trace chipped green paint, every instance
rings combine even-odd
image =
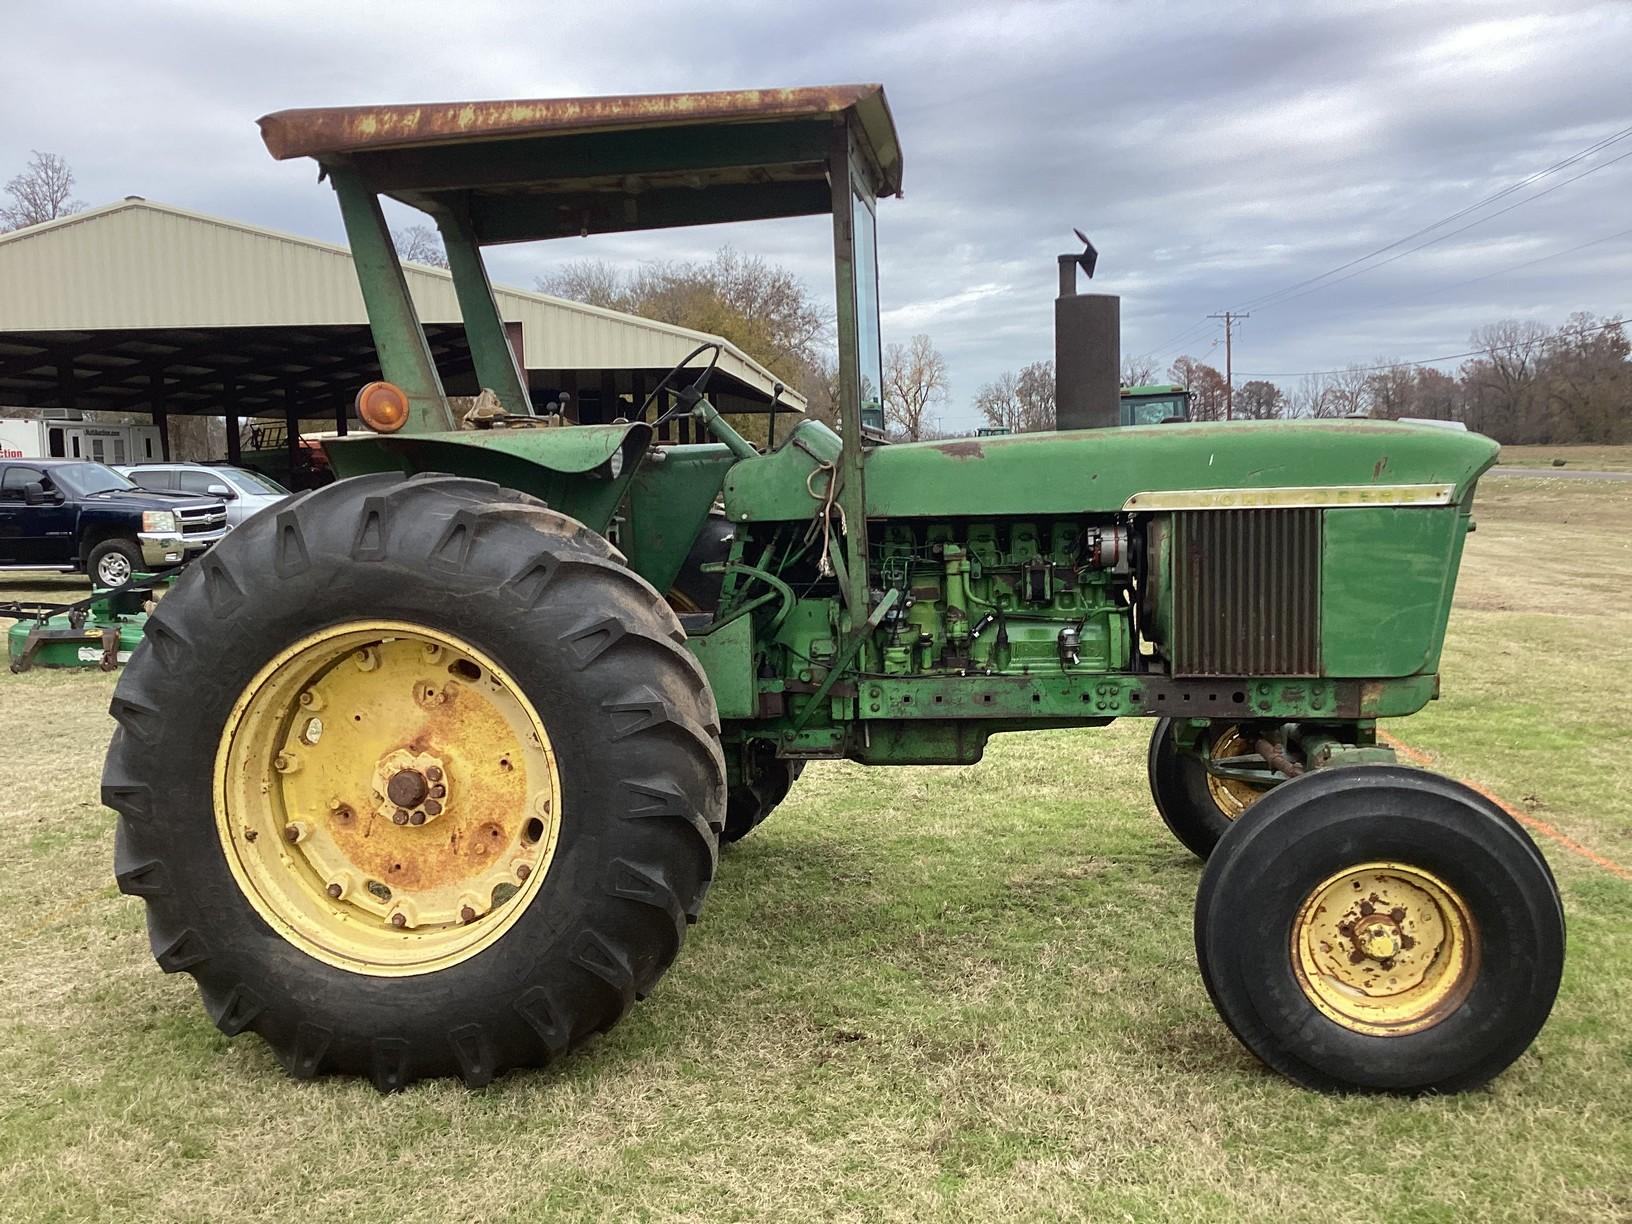
[[[1017,515],[1124,510],[1132,498],[1163,490],[1261,490],[1339,486],[1365,488],[1421,485],[1452,486],[1452,500],[1462,500],[1478,475],[1495,462],[1498,445],[1484,436],[1423,426],[1353,421],[1290,421],[1159,425],[905,444],[876,449],[867,456],[868,514],[874,517]]]

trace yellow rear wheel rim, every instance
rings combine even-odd
[[[249,683],[232,708],[215,757],[216,825],[233,878],[255,909],[285,939],[323,962],[364,975],[404,976],[438,971],[476,955],[502,937],[535,899],[550,868],[560,832],[560,781],[556,758],[542,721],[516,681],[489,657],[452,634],[403,622],[364,619],[310,634],[279,653]]]
[[[1343,1027],[1370,1035],[1394,1036],[1422,1031],[1445,1019],[1464,1001],[1476,975],[1478,960],[1477,930],[1462,896],[1437,876],[1421,868],[1394,862],[1369,862],[1336,873],[1317,886],[1303,902],[1293,926],[1291,954],[1300,987],[1317,1009]]]
[[[1238,779],[1222,778],[1208,773],[1206,779],[1209,792],[1216,807],[1223,816],[1233,822],[1270,789]],[[1215,761],[1251,754],[1254,750],[1238,726],[1231,726],[1226,728],[1214,741],[1209,753],[1210,758]]]

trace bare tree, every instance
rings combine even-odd
[[[1329,376],[1326,412],[1315,414],[1333,417],[1358,416],[1366,413],[1369,402],[1370,375],[1367,370],[1357,365],[1351,365]]]
[[[1280,388],[1267,380],[1255,379],[1243,383],[1236,393],[1234,399],[1234,417],[1241,419],[1277,419],[1285,415],[1286,399]]]
[[[1012,371],[1005,371],[992,381],[982,385],[976,394],[974,404],[990,428],[1007,430],[1012,433],[1023,432],[1022,414],[1017,389],[1018,379]]]
[[[1051,430],[1056,427],[1054,367],[1052,361],[1030,363],[1017,374],[1007,371],[982,386],[975,396],[975,406],[990,427],[1016,433]]]
[[[898,437],[911,441],[919,440],[937,426],[930,408],[945,400],[949,392],[945,361],[926,333],[912,336],[910,344],[890,343],[884,354],[884,401],[887,423]]]
[[[1632,443],[1632,341],[1622,320],[1577,312],[1555,330],[1533,321],[1504,321],[1476,328],[1471,341],[1480,351],[1463,363],[1455,375],[1411,363],[1381,360],[1371,368],[1352,366],[1340,371],[1305,376],[1287,399],[1291,415],[1330,418],[1364,411],[1377,418],[1413,417],[1462,421],[1470,427],[1507,443]],[[1241,411],[1250,383],[1237,390],[1237,408]],[[1175,366],[1174,376],[1196,372]]]
[[[1290,398],[1290,416],[1321,418],[1336,415],[1331,409],[1331,400],[1328,378],[1322,374],[1308,374],[1303,376]]]
[[[617,266],[605,260],[583,259],[561,265],[550,276],[538,279],[536,287],[539,291],[558,297],[608,309],[625,309],[629,305],[624,275]]]
[[[433,228],[423,225],[414,225],[402,230],[392,230],[392,239],[399,258],[404,261],[437,268],[446,269],[449,265],[440,237]]]
[[[1148,355],[1126,355],[1122,358],[1120,372],[1120,381],[1123,386],[1134,386],[1151,385],[1156,374],[1156,366]]]
[[[1203,421],[1224,419],[1227,395],[1224,377],[1216,368],[1186,355],[1178,358],[1173,362],[1169,372],[1170,379],[1190,392],[1190,415],[1193,420]]]
[[[578,261],[564,265],[537,282],[539,291],[722,336],[802,390],[809,386],[827,343],[831,315],[792,272],[762,258],[723,247],[708,261],[654,261],[627,273],[603,261]]]
[[[11,230],[41,223],[78,212],[84,208],[83,202],[71,197],[75,176],[65,160],[56,154],[31,149],[32,156],[24,171],[7,181],[5,188],[12,202],[0,206],[0,230]]]
[[[1476,328],[1469,337],[1473,347],[1483,350],[1481,356],[1463,364],[1462,377],[1472,427],[1509,441],[1538,441],[1540,432],[1529,421],[1537,412],[1539,398],[1538,367],[1552,340],[1548,329],[1533,321],[1506,320]]]
[[[1371,416],[1381,419],[1398,419],[1403,416],[1418,415],[1413,409],[1417,395],[1417,382],[1414,368],[1395,359],[1379,358],[1378,364],[1385,367],[1369,374],[1366,380],[1366,396]]]
[[[1462,409],[1462,389],[1456,379],[1436,369],[1420,367],[1414,371],[1414,386],[1412,410],[1409,415],[1433,419],[1448,420],[1459,419]]]
[[[839,406],[840,386],[839,366],[836,354],[825,351],[817,354],[814,360],[796,376],[806,397],[806,415],[821,422],[838,431],[841,427]]]
[[[1023,432],[1052,431],[1057,425],[1056,383],[1054,361],[1047,360],[1029,364],[1020,371],[1016,383],[1016,393],[1020,406]]]
[[[1617,442],[1632,440],[1632,346],[1620,321],[1607,319],[1600,322],[1587,313],[1573,313],[1554,336],[1538,367],[1538,380],[1544,399],[1543,410],[1532,423],[1541,441],[1576,441]]]

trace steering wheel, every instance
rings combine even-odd
[[[637,415],[637,419],[644,419],[646,412],[657,399],[691,363],[697,356],[706,350],[712,350],[712,355],[707,365],[693,382],[679,394],[678,402],[653,423],[653,429],[682,412],[689,410],[703,394],[709,381],[717,366],[723,347],[718,341],[706,341],[696,347],[667,372],[643,402]]]

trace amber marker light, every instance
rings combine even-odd
[[[398,431],[407,423],[409,412],[408,398],[401,388],[387,381],[374,381],[361,388],[355,399],[355,409],[363,423],[376,432],[391,433]]]

